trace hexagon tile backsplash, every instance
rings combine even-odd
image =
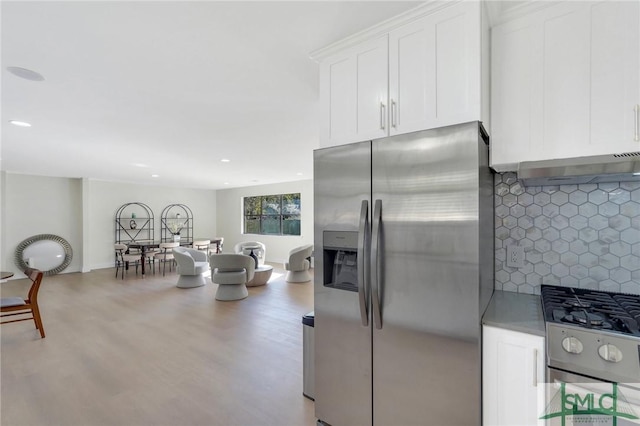
[[[640,182],[525,187],[518,181],[515,173],[495,174],[495,289],[540,294],[540,284],[547,284],[640,294]],[[506,247],[514,244],[525,248],[524,267],[518,268],[508,267],[506,261]]]

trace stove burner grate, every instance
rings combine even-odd
[[[601,327],[604,325],[605,321],[603,317],[597,314],[591,313],[584,311],[573,311],[565,317],[568,322],[575,322],[586,325],[589,327]]]
[[[580,327],[636,336],[640,336],[640,296],[621,293],[613,293],[602,291],[543,285],[541,291],[543,310],[546,321],[571,324]]]
[[[576,309],[587,309],[592,307],[592,305],[590,302],[579,300],[581,299],[577,299],[575,300],[570,300],[564,303],[565,306]]]

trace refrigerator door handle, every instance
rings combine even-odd
[[[381,264],[379,258],[379,250],[380,236],[382,217],[381,219],[382,200],[375,200],[373,218],[372,217],[373,225],[371,248],[371,268],[370,272],[371,278],[371,292],[373,315],[375,325],[377,329],[382,329],[382,324],[381,309],[379,297],[379,290],[381,274]]]
[[[365,268],[365,258],[367,254],[367,243],[369,239],[370,230],[368,217],[369,213],[369,208],[368,200],[363,200],[361,204],[358,239],[357,263],[358,277],[358,294],[362,326],[369,326],[368,316],[368,299],[366,293],[366,289],[368,274]]]

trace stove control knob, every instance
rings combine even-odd
[[[567,337],[562,340],[562,346],[565,351],[569,353],[576,354],[580,354],[583,350],[583,345],[580,340],[575,337]]]
[[[622,353],[619,348],[614,345],[610,344],[605,344],[600,346],[598,350],[600,357],[606,361],[612,362],[616,363],[621,361],[623,357]]]

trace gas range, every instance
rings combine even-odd
[[[547,285],[542,285],[541,290],[542,305],[547,331],[547,363],[548,367],[605,381],[623,383],[640,383],[640,296],[627,294]]]

